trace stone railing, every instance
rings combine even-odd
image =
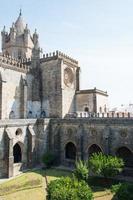
[[[133,118],[133,113],[112,113],[114,112],[110,113],[112,112],[108,113],[96,113],[80,112],[76,112],[74,113],[68,113],[66,116],[66,118]]]

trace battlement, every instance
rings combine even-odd
[[[29,66],[28,66],[24,64],[23,65],[23,60],[21,60],[21,61],[12,57],[8,55],[5,55],[0,53],[0,59],[1,67],[4,66],[2,67],[13,69],[11,70],[16,70],[25,72],[29,71]]]
[[[65,61],[73,64],[77,66],[78,66],[78,61],[74,59],[59,51],[55,51],[57,52],[49,53],[48,55],[48,53],[43,55],[43,59],[42,57],[41,62],[46,62],[52,60],[58,59],[59,58],[65,60]]]

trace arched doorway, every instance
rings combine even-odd
[[[65,149],[65,158],[68,159],[75,160],[76,158],[76,149],[75,145],[71,142],[70,142],[66,144]]]
[[[93,153],[97,153],[102,152],[101,148],[96,144],[94,144],[90,146],[88,150],[88,157],[90,157]]]
[[[14,163],[20,163],[22,161],[22,157],[21,148],[19,144],[18,143],[14,145],[16,146],[13,147],[13,149]]]
[[[131,150],[126,147],[120,147],[116,152],[116,156],[117,156],[123,159],[126,167],[133,167],[133,153],[130,151]]]

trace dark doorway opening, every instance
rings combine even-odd
[[[94,153],[98,153],[103,151],[101,149],[98,145],[94,144],[90,146],[88,150],[88,157],[89,157]]]
[[[126,167],[133,167],[133,153],[126,147],[122,147],[118,149],[116,153],[116,157],[117,156],[123,159]]]
[[[19,144],[18,143],[14,145],[16,146],[13,147],[13,149],[14,163],[20,163],[22,160],[21,148]]]
[[[67,144],[65,148],[65,156],[68,160],[69,159],[75,160],[76,158],[76,149],[75,145],[71,142],[67,143]]]

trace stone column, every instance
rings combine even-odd
[[[28,129],[28,146],[27,150],[28,160],[27,158],[28,162],[28,166],[30,167],[34,166],[36,159],[35,144],[35,135],[33,130],[32,127],[29,126]]]
[[[13,166],[14,162],[13,149],[13,139],[9,139],[9,143],[8,156],[8,178],[13,177]]]
[[[108,155],[109,153],[109,148],[110,144],[109,146],[110,140],[110,131],[109,127],[105,127],[104,132],[104,136],[103,134],[104,139],[105,153],[106,154]]]
[[[20,86],[20,118],[23,118],[21,119],[26,118],[27,118],[27,81],[21,77]]]
[[[24,86],[24,118],[27,118],[27,83],[25,83]]]
[[[80,79],[79,81],[80,77],[80,68],[78,67],[76,71],[76,91],[79,91],[80,89]]]
[[[78,137],[77,140],[77,159],[84,159],[83,145],[83,138],[84,140],[83,135],[83,128],[81,125],[78,131],[77,136]]]

